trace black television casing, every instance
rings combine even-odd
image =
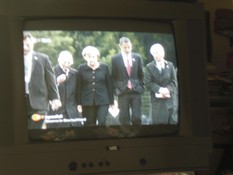
[[[209,154],[211,150],[211,137],[208,107],[208,95],[206,65],[205,14],[202,4],[181,2],[163,1],[131,0],[124,1],[104,0],[38,0],[1,0],[0,5],[0,48],[1,62],[0,71],[2,84],[0,92],[1,96],[0,149],[0,174],[9,175],[68,175],[91,174],[120,174],[147,173],[173,171],[199,170],[209,168]],[[174,136],[158,137],[158,136],[116,139],[112,138],[96,140],[78,140],[55,143],[47,143],[43,142],[33,143],[29,140],[28,135],[26,108],[24,102],[23,64],[22,53],[22,32],[24,28],[24,22],[30,20],[49,20],[82,19],[87,19],[87,27],[94,30],[95,26],[88,24],[88,21],[97,19],[122,20],[139,20],[169,21],[173,24],[177,50],[177,57],[179,64],[180,114],[179,133]],[[123,28],[130,29],[130,26],[120,26]],[[103,22],[102,27],[106,27]]]

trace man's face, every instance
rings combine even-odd
[[[129,42],[125,42],[126,43],[122,43],[120,46],[121,50],[126,54],[129,54],[132,50],[132,44]]]
[[[153,56],[155,60],[159,62],[164,59],[165,54],[163,48],[158,48],[160,49],[156,49],[153,53]]]
[[[33,49],[33,44],[30,38],[27,38],[23,40],[23,44],[24,56],[28,55]]]
[[[62,68],[65,70],[69,69],[71,67],[72,63],[70,60],[63,60],[62,64]]]

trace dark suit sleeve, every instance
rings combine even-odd
[[[115,60],[117,59],[114,57],[113,56],[111,62],[112,66],[111,71],[111,75],[113,82],[117,80],[116,75],[117,77],[117,67],[115,62],[117,62]]]
[[[77,73],[77,98],[76,96],[77,100],[77,104],[80,105],[81,105],[81,95],[82,91],[81,93],[82,89],[82,73],[81,64],[78,68]]]
[[[49,59],[48,56],[45,56],[45,62],[44,66],[45,76],[45,80],[47,85],[48,91],[48,98],[49,100],[60,99],[59,92],[58,94],[58,89],[56,84],[55,75],[53,70]]]
[[[171,63],[169,63],[169,67],[171,67],[171,74],[170,72],[171,76],[171,80],[169,84],[167,86],[168,90],[169,88],[170,93],[173,93],[174,95],[174,92],[177,87],[177,76],[175,68],[173,64]]]
[[[117,55],[113,56],[111,61],[111,65],[112,65],[111,71],[112,85],[114,90],[113,91],[116,95],[120,94],[122,90],[118,87],[122,87],[118,84],[120,84],[119,81],[120,79],[119,72],[118,68],[119,69],[117,64],[118,64],[120,58],[118,53]]]
[[[142,86],[144,86],[144,77],[143,64],[142,59],[139,55],[138,68],[138,78],[141,85]]]
[[[114,104],[113,86],[112,81],[109,70],[107,64],[106,66],[106,83],[108,91],[108,93],[110,104]]]

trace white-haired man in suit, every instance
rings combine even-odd
[[[145,77],[146,85],[149,91],[150,91],[151,101],[152,124],[174,124],[174,122],[172,116],[174,115],[174,111],[175,107],[174,100],[176,94],[177,86],[177,77],[176,73],[175,68],[172,62],[165,60],[165,51],[164,47],[160,44],[156,43],[151,46],[150,52],[151,54],[154,58],[154,60],[147,64],[146,67]]]
[[[70,51],[64,50],[65,51],[61,51],[58,57],[58,64],[54,67],[54,71],[56,78],[56,80],[58,87],[60,98],[62,105],[57,111],[53,111],[51,110],[50,109],[49,114],[62,114],[64,119],[67,119],[67,121],[62,123],[56,123],[48,125],[48,126],[53,127],[71,127],[81,126],[82,124],[81,120],[77,120],[77,119],[82,117],[79,111],[78,112],[77,97],[77,70],[71,67],[73,64],[73,57]]]

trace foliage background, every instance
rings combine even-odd
[[[161,43],[164,47],[166,51],[166,59],[173,62],[176,66],[176,56],[174,44],[174,39],[172,34],[160,33],[150,33],[128,32],[114,32],[92,31],[31,31],[32,35],[36,38],[35,50],[48,54],[53,66],[57,63],[57,58],[59,54],[62,50],[66,50],[70,51],[73,55],[74,59],[74,63],[73,67],[76,68],[80,63],[84,62],[81,54],[82,50],[85,46],[90,45],[94,46],[98,48],[101,54],[100,61],[104,62],[110,65],[112,55],[120,51],[118,45],[120,37],[125,36],[129,38],[133,44],[133,51],[139,53],[142,57],[144,64],[145,65],[153,59],[149,52],[151,45],[155,43]]]

